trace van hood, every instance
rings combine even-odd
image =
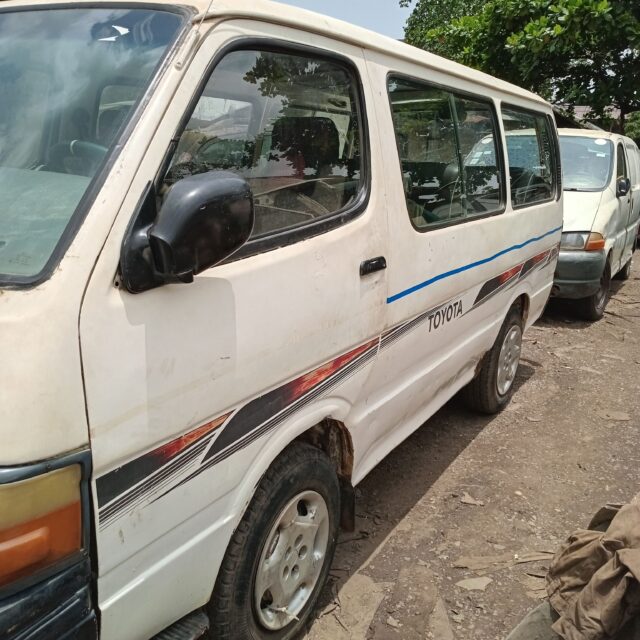
[[[591,231],[599,207],[603,196],[603,191],[591,192],[565,191],[563,195],[564,203],[564,216],[563,231]]]

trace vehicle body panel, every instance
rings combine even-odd
[[[564,215],[563,232],[593,230],[599,210],[603,198],[609,200],[609,193],[605,196],[603,191],[587,192],[583,192],[569,191],[564,193]]]
[[[388,452],[391,442],[396,445],[449,398],[452,388],[456,390],[471,380],[480,361],[495,340],[503,320],[502,309],[508,308],[513,300],[524,294],[530,302],[529,322],[534,322],[542,311],[550,290],[549,276],[555,263],[555,252],[543,270],[536,272],[482,304],[475,304],[482,288],[491,279],[539,254],[556,248],[560,237],[561,205],[556,201],[536,207],[536,216],[533,220],[528,208],[512,212],[509,201],[506,213],[420,233],[409,223],[401,180],[395,180],[389,191],[389,224],[394,236],[389,248],[389,293],[386,324],[387,333],[425,314],[424,322],[398,340],[384,338],[372,384],[378,390],[368,407],[371,412],[365,451],[356,455],[356,478],[363,476]],[[378,92],[385,93],[388,73],[398,72],[439,85],[451,85],[445,74],[435,70],[405,64],[400,68],[396,59],[374,52],[367,52],[371,80]],[[387,175],[399,175],[399,163],[391,114],[385,109],[379,116],[379,130],[386,148],[395,150],[384,156]],[[449,307],[459,301],[463,309],[447,322],[435,326],[430,317],[436,309]],[[458,81],[455,89],[477,94],[478,90],[472,82]],[[518,104],[517,98],[510,97],[509,104]],[[398,415],[403,426],[398,428]],[[506,145],[503,131],[502,144]]]

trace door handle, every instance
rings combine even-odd
[[[374,258],[363,261],[360,265],[360,276],[365,276],[373,273],[379,271],[383,270],[387,268],[387,263],[385,257],[381,256]]]

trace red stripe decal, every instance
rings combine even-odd
[[[345,366],[378,343],[379,337],[369,342],[354,349],[346,354],[342,355],[289,383],[290,389],[289,401],[294,400],[325,380],[337,371]]]
[[[158,457],[164,460],[169,460],[187,448],[192,444],[204,436],[212,432],[223,424],[231,413],[223,415],[168,443],[150,452],[150,455]]]
[[[520,264],[501,274],[498,278],[499,284],[503,284],[515,276],[519,274],[521,270],[523,265]]]

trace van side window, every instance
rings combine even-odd
[[[628,178],[628,173],[626,163],[625,153],[622,144],[617,144],[617,167],[616,180],[624,179]]]
[[[421,82],[392,76],[388,84],[395,132],[402,169],[403,182],[410,219],[418,230],[464,220],[470,217],[495,213],[501,210],[504,202],[501,192],[500,164],[495,142],[497,129],[494,111],[490,102],[472,98]]]
[[[497,127],[493,109],[489,103],[453,95],[457,114],[457,129],[462,161],[464,190],[466,197],[467,215],[491,213],[503,209],[504,199],[502,195],[502,186],[504,182],[500,168],[502,164],[496,154],[496,141]]]
[[[361,153],[361,123],[357,82],[351,69],[340,62],[304,55],[267,51],[241,50],[228,53],[213,71],[180,137],[164,180],[165,190],[183,177],[220,169],[237,172],[247,180],[254,192],[255,222],[252,239],[300,227],[354,207],[364,187]]]
[[[548,118],[544,115],[510,107],[503,107],[502,114],[506,138],[510,177],[512,205],[517,208],[551,200],[556,193],[556,160],[554,150],[553,134]]]

